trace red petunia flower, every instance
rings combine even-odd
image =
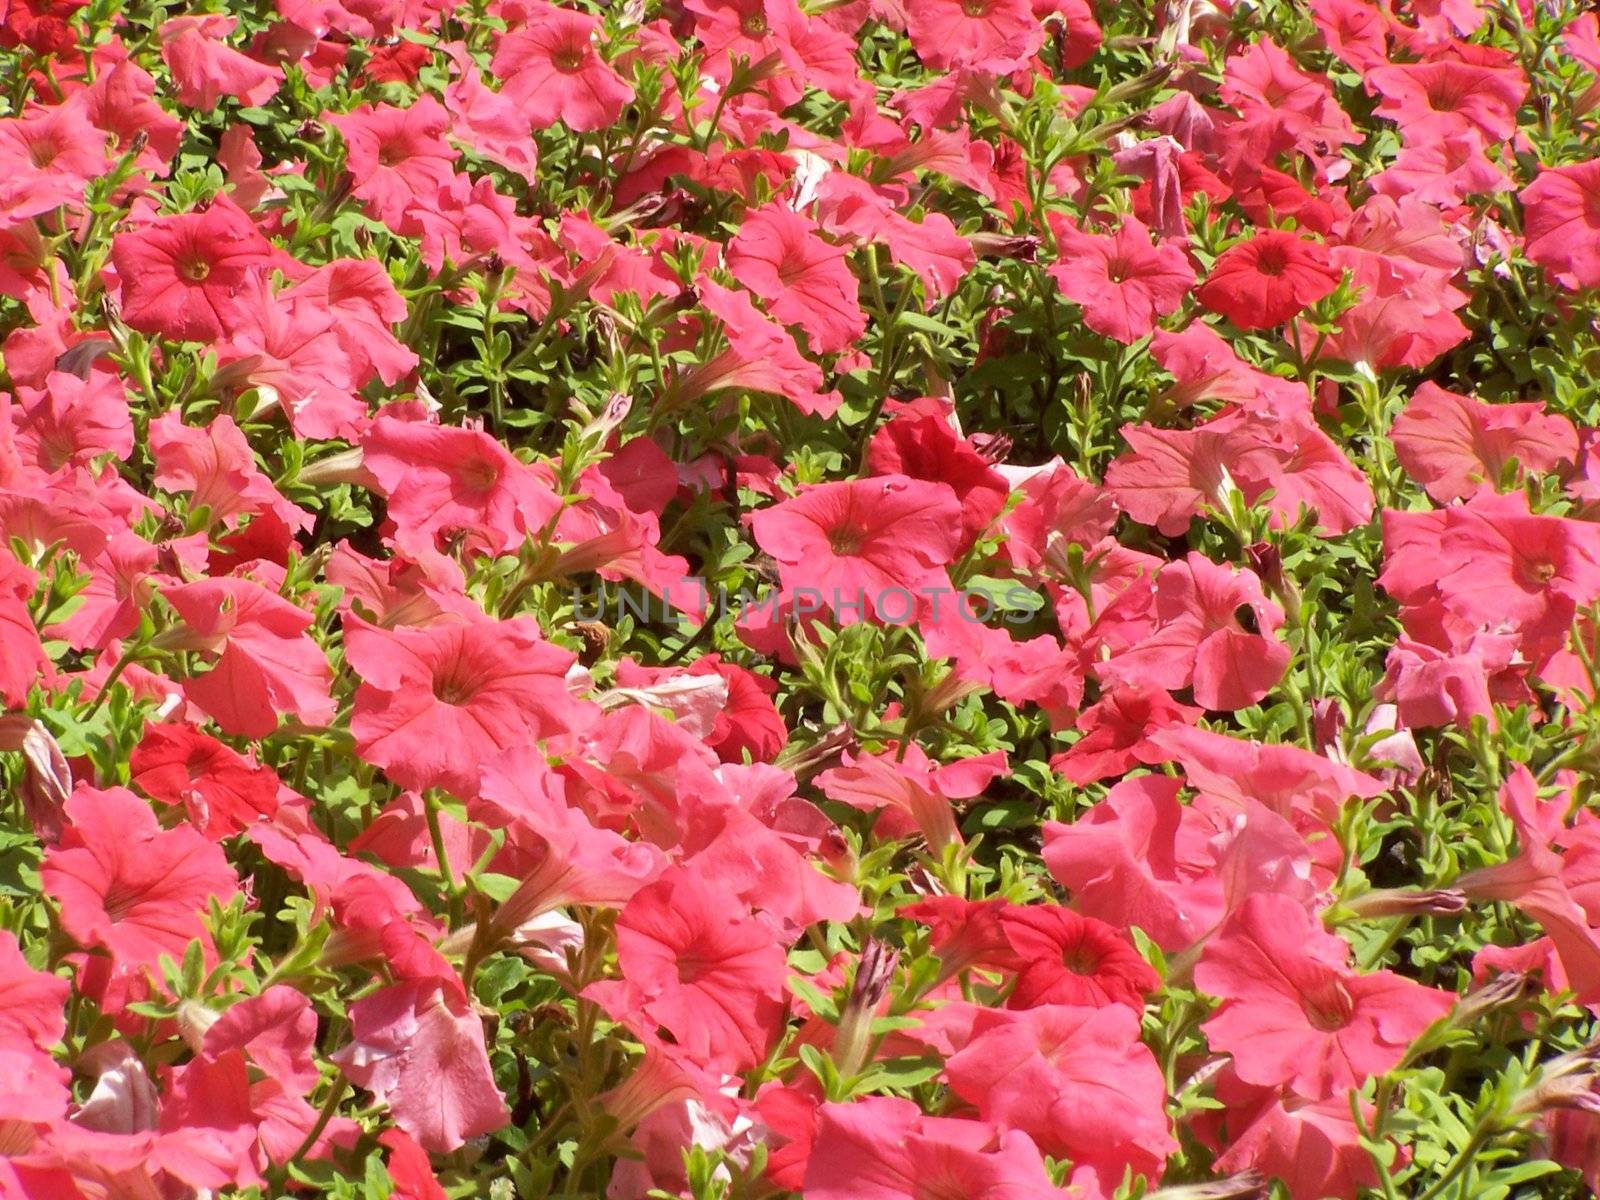
[[[1524,252],[1528,258],[1546,269],[1560,285],[1575,290],[1600,287],[1600,157],[1562,167],[1546,168],[1518,194],[1524,209]]]
[[[0,46],[11,48],[23,45],[42,56],[61,54],[73,49],[78,38],[70,23],[76,13],[87,6],[87,0],[10,0],[0,14]]]
[[[938,854],[945,846],[963,841],[954,817],[953,801],[977,798],[995,778],[1008,772],[1004,752],[997,751],[936,766],[914,742],[901,753],[845,755],[840,765],[818,775],[817,784],[829,798],[868,811],[885,810],[877,825],[880,835],[899,838],[915,828]]]
[[[264,274],[254,274],[240,295],[236,327],[229,339],[216,348],[220,367],[214,382],[221,388],[255,388],[263,404],[272,403],[281,411],[296,435],[307,439],[356,438],[366,421],[367,405],[355,392],[366,380],[355,375],[330,313],[318,305],[287,302],[274,294]]]
[[[417,367],[417,354],[397,340],[392,328],[406,319],[409,308],[378,260],[336,259],[314,270],[277,296],[279,301],[308,307],[326,314],[349,362],[350,373],[363,382],[373,374],[392,387]]]
[[[1485,627],[1519,634],[1523,656],[1530,661],[1542,659],[1565,645],[1577,611],[1600,594],[1600,528],[1592,522],[1529,512],[1526,496],[1517,491],[1503,496],[1483,490],[1465,504],[1426,514],[1385,511],[1383,523],[1386,559],[1379,583],[1404,605],[1414,609],[1435,608],[1466,635]]]
[[[994,469],[993,462],[957,431],[948,403],[930,397],[891,407],[894,417],[877,430],[869,441],[865,462],[873,475],[897,474],[950,486],[962,504],[962,553],[969,549],[1004,510],[1010,494],[1010,484]]]
[[[166,492],[189,492],[191,509],[208,509],[211,522],[229,528],[237,527],[239,516],[271,513],[294,529],[310,529],[312,516],[287,500],[258,466],[248,440],[232,418],[218,413],[202,428],[185,425],[177,411],[167,411],[148,424],[148,445],[155,462],[154,483]]]
[[[935,69],[964,68],[1004,74],[1021,66],[1043,45],[1044,29],[1028,0],[919,0],[904,6],[906,30],[921,60]]]
[[[133,452],[134,429],[124,386],[116,375],[96,370],[86,379],[61,371],[50,371],[42,391],[24,387],[17,388],[18,423],[14,435],[18,451],[31,455],[41,468],[51,472],[67,464],[82,465],[95,456],[109,453],[126,460]]]
[[[1268,230],[1228,249],[1216,261],[1196,296],[1203,305],[1225,316],[1242,330],[1278,326],[1310,305],[1330,294],[1338,285],[1342,274],[1332,266],[1325,248],[1285,231]]]
[[[431,197],[454,176],[456,155],[443,137],[449,126],[449,113],[430,95],[424,95],[407,109],[388,105],[363,105],[344,114],[328,114],[325,119],[341,132],[347,147],[347,165],[353,179],[355,197],[365,202],[373,217],[393,229],[399,229],[411,202]]]
[[[1408,197],[1419,202],[1452,208],[1474,195],[1513,190],[1515,186],[1505,172],[1485,155],[1481,137],[1473,131],[1455,131],[1431,140],[1405,146],[1390,166],[1368,180],[1376,193],[1397,199]]]
[[[336,707],[331,695],[332,674],[323,651],[307,633],[314,620],[309,613],[256,583],[236,578],[216,578],[162,589],[162,594],[185,622],[172,644],[218,656],[209,671],[183,680],[184,695],[229,734],[259,739],[275,731],[281,715],[291,715],[308,725],[323,727],[333,718]]]
[[[183,807],[193,825],[215,840],[235,835],[256,820],[271,817],[277,808],[280,782],[274,770],[241,755],[224,744],[187,725],[151,724],[129,760],[130,782],[152,798],[164,804]]]
[[[28,606],[39,580],[30,567],[25,566],[6,548],[0,545],[0,700],[11,709],[19,709],[26,704],[29,689],[50,673],[51,666]]]
[[[1006,907],[1000,918],[1002,932],[1018,963],[1018,976],[1006,1006],[1017,1010],[1057,1004],[1097,1007],[1116,1003],[1142,1010],[1145,995],[1159,988],[1160,978],[1129,941],[1109,924],[1060,906],[1044,904]]]
[[[1559,801],[1540,804],[1537,780],[1525,765],[1518,764],[1510,773],[1499,795],[1500,807],[1510,818],[1519,843],[1519,853],[1505,862],[1467,872],[1454,884],[1474,900],[1508,902],[1539,923],[1554,949],[1565,979],[1580,1004],[1591,1005],[1600,1000],[1600,929],[1591,923],[1591,913],[1600,912],[1594,892],[1594,865],[1599,848],[1593,823],[1568,831],[1561,822],[1566,804]]]
[[[228,46],[223,41],[236,27],[238,19],[222,15],[179,16],[164,22],[158,29],[162,57],[176,82],[178,103],[209,113],[223,96],[236,97],[249,106],[259,106],[274,94],[285,78],[282,69],[259,61]]]
[[[66,1029],[65,1015],[70,985],[66,979],[39,971],[30,966],[22,954],[15,936],[8,931],[0,931],[0,1047],[29,1042],[38,1049],[47,1050],[64,1036]]]
[[[1442,388],[1430,381],[1422,383],[1404,411],[1395,418],[1391,431],[1396,456],[1410,477],[1421,484],[1431,498],[1441,504],[1468,498],[1485,485],[1499,490],[1507,466],[1515,459],[1522,472],[1540,474],[1554,470],[1560,463],[1577,461],[1579,447],[1577,431],[1566,417],[1548,413],[1539,402],[1490,405]]]
[[[1277,684],[1290,660],[1290,648],[1274,636],[1285,620],[1281,607],[1266,598],[1257,575],[1248,570],[1218,565],[1197,552],[1162,568],[1156,584],[1156,630],[1097,669],[1107,683],[1152,685],[1171,690],[1192,686],[1196,702],[1206,709],[1229,712],[1258,702]]]
[[[1145,225],[1129,216],[1113,235],[1085,233],[1064,216],[1053,212],[1048,215],[1060,248],[1060,257],[1048,270],[1066,298],[1081,306],[1085,326],[1128,345],[1152,333],[1157,319],[1178,309],[1195,284],[1195,274],[1183,250],[1173,242],[1152,246]]]
[[[1311,1101],[1278,1088],[1257,1088],[1243,1082],[1233,1070],[1227,1069],[1217,1076],[1215,1095],[1227,1107],[1217,1115],[1216,1131],[1204,1139],[1221,1152],[1212,1166],[1217,1172],[1257,1171],[1282,1181],[1290,1197],[1352,1197],[1379,1184],[1378,1173],[1361,1128],[1354,1122],[1350,1095],[1337,1094],[1325,1100]],[[1370,1126],[1374,1114],[1369,1102],[1359,1102],[1363,1122]]]
[[[272,266],[274,250],[247,215],[225,196],[217,197],[206,210],[157,219],[139,230],[115,237],[111,253],[122,288],[122,317],[133,329],[177,340],[212,342],[234,329],[236,300],[252,270]]]
[[[1137,764],[1160,762],[1163,755],[1148,742],[1151,734],[1171,724],[1192,724],[1203,714],[1203,710],[1175,703],[1164,689],[1136,686],[1113,688],[1079,716],[1076,726],[1084,735],[1068,749],[1050,759],[1050,767],[1080,786],[1114,775],[1120,775]]]
[[[972,1035],[946,1063],[945,1073],[955,1094],[977,1106],[979,1116],[1001,1128],[1026,1133],[1043,1152],[1090,1167],[1105,1186],[1114,1187],[1128,1169],[1149,1179],[1159,1179],[1167,1156],[1177,1149],[1165,1111],[1166,1085],[1153,1053],[1139,1040],[1139,1016],[1123,1004],[1106,1007],[1051,1004],[1019,1013],[972,1007]]]
[[[1139,928],[1168,954],[1190,947],[1217,924],[1225,908],[1213,839],[1217,832],[1199,808],[1179,803],[1180,780],[1157,775],[1142,775],[1119,783],[1082,818],[1072,823],[1045,822],[1042,857],[1052,876],[1070,890],[1074,905],[1083,912],[1124,928]]]
[[[1454,57],[1439,57],[1429,61],[1380,65],[1363,73],[1366,89],[1380,97],[1376,114],[1399,123],[1406,142],[1423,142],[1455,132],[1474,132],[1487,143],[1502,142],[1517,129],[1517,112],[1528,95],[1528,80],[1519,66],[1474,63]]]
[[[924,1115],[915,1103],[898,1097],[868,1096],[849,1103],[824,1103],[817,1111],[815,1135],[801,1191],[808,1200],[929,1200],[960,1197],[964,1200],[1059,1200],[1062,1194],[1046,1173],[1039,1149],[1024,1133],[1001,1131],[986,1121]]]
[[[674,381],[670,395],[676,404],[685,404],[702,396],[726,389],[756,391],[786,398],[803,412],[831,418],[843,400],[837,391],[825,392],[822,368],[802,354],[787,330],[758,311],[747,292],[724,287],[705,277],[695,285],[704,309],[721,322],[728,346],[708,361],[687,370]]]
[[[438,536],[462,529],[472,535],[472,542],[496,554],[516,549],[529,534],[538,534],[562,506],[545,475],[518,460],[504,445],[483,431],[379,416],[363,439],[363,465],[389,503],[389,516],[397,525],[397,542],[431,552]]]
[[[76,210],[81,206],[86,185],[112,168],[106,153],[106,136],[89,121],[81,103],[68,103],[16,118],[0,120],[0,219],[10,225],[47,212],[63,204]]]

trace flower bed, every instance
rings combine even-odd
[[[0,4],[0,827],[0,1198],[185,1200],[214,1197],[931,1200],[1568,1197],[1600,1181],[1600,827],[1593,790],[1600,753],[1600,18],[1572,1],[629,0],[625,3],[282,0],[210,13],[108,0]]]

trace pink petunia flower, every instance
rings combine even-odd
[[[1048,270],[1064,296],[1083,309],[1083,321],[1090,329],[1128,345],[1154,332],[1156,319],[1177,310],[1195,285],[1195,274],[1182,248],[1170,241],[1152,247],[1146,227],[1134,217],[1128,217],[1113,235],[1086,233],[1054,211],[1048,215],[1060,247],[1060,257]]]
[[[237,298],[252,270],[272,266],[274,250],[247,215],[225,196],[216,198],[206,209],[158,219],[140,229],[118,235],[113,241],[111,257],[122,285],[122,317],[133,329],[177,340],[213,342],[235,327]]]
[[[784,1015],[785,952],[768,925],[755,919],[734,896],[695,870],[671,869],[655,882],[635,893],[617,918],[616,937],[622,980],[591,986],[589,993],[641,1033],[653,1033],[660,1026],[688,1059],[706,1067],[739,1072],[761,1062],[782,1026]]]
[[[847,264],[847,250],[821,238],[813,222],[781,204],[770,204],[747,215],[727,249],[728,266],[747,288],[768,303],[768,310],[775,319],[803,330],[812,349],[820,353],[839,353],[854,344],[866,329],[866,318],[858,299],[859,283]]]
[[[536,1],[527,5],[525,22],[500,41],[491,64],[496,75],[505,81],[503,93],[517,105],[521,115],[539,130],[560,121],[579,133],[613,126],[634,96],[633,88],[596,50],[595,41],[601,22],[589,14]]]
[[[757,543],[777,560],[785,594],[803,594],[839,615],[853,610],[857,618],[897,616],[902,622],[910,619],[921,602],[918,597],[950,590],[945,568],[954,558],[959,544],[961,509],[954,493],[945,485],[893,475],[815,485],[796,497],[758,511],[748,518]]]
[[[1340,938],[1324,931],[1306,907],[1288,896],[1270,894],[1251,897],[1207,944],[1194,976],[1197,986],[1226,1002],[1203,1027],[1213,1048],[1232,1054],[1234,1069],[1244,1081],[1266,1087],[1286,1085],[1309,1100],[1320,1100],[1359,1086],[1369,1077],[1385,1073],[1400,1062],[1410,1044],[1453,1006],[1456,997],[1383,970],[1362,974],[1348,968],[1349,946]]]
[[[80,786],[65,805],[66,824],[60,844],[46,854],[40,871],[43,888],[57,903],[63,928],[81,946],[109,954],[112,984],[128,987],[155,969],[163,955],[180,962],[193,939],[210,945],[203,918],[209,899],[225,901],[237,891],[238,880],[219,847],[189,826],[163,831],[148,804],[123,788],[102,790]]]
[[[446,787],[462,797],[475,794],[481,767],[499,753],[514,746],[581,730],[591,710],[568,691],[565,677],[576,656],[546,641],[533,619],[441,623],[419,628],[380,629],[352,616],[345,619],[345,656],[362,681],[356,693],[351,725],[358,753],[406,788]]]

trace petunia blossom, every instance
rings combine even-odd
[[[1426,382],[1422,383],[1404,411],[1395,419],[1390,433],[1397,458],[1410,477],[1422,485],[1432,499],[1442,504],[1465,499],[1486,485],[1499,491],[1507,468],[1514,460],[1523,472],[1542,474],[1578,457],[1578,435],[1568,418],[1548,412],[1537,402],[1490,405]]]
[[[847,264],[847,250],[820,237],[814,223],[783,205],[771,204],[748,214],[727,249],[728,266],[749,290],[766,301],[774,319],[803,330],[813,351],[836,354],[855,343],[866,329],[866,318],[858,299],[859,283]]]
[[[237,298],[252,270],[271,266],[274,250],[246,213],[225,196],[219,196],[205,209],[157,219],[114,238],[111,255],[122,289],[122,317],[133,329],[178,340],[213,342],[235,327]]]
[[[1383,969],[1362,974],[1348,967],[1349,947],[1341,938],[1324,931],[1302,904],[1285,895],[1266,894],[1250,898],[1207,944],[1194,974],[1196,985],[1226,1002],[1203,1026],[1212,1048],[1232,1054],[1234,1069],[1244,1081],[1266,1087],[1285,1085],[1309,1100],[1320,1100],[1350,1089],[1396,1066],[1415,1039],[1454,1005],[1455,995],[1430,988]]]
[[[223,96],[238,97],[246,106],[260,106],[276,92],[284,77],[282,69],[257,60],[223,43],[236,26],[238,19],[218,14],[181,16],[164,21],[157,31],[161,46],[161,54],[176,83],[178,102],[205,112],[212,111]]]
[[[980,1117],[1000,1127],[1026,1133],[1042,1151],[1091,1167],[1106,1187],[1114,1186],[1126,1168],[1149,1179],[1159,1179],[1167,1156],[1177,1148],[1169,1132],[1164,1106],[1166,1087],[1154,1055],[1139,1039],[1139,1015],[1125,1006],[1098,1007],[1051,1004],[1019,1012],[973,1008],[971,1036],[947,1062],[944,1071],[955,1094],[977,1106]]]
[[[43,889],[56,903],[64,931],[81,946],[108,954],[113,983],[131,984],[155,969],[163,955],[180,963],[192,940],[210,944],[203,919],[208,900],[226,901],[237,891],[238,880],[219,847],[194,829],[182,826],[163,831],[149,805],[124,788],[96,789],[80,785],[65,806],[65,827],[59,845],[47,852],[40,870]]]
[[[1258,329],[1280,325],[1310,305],[1334,292],[1342,274],[1331,265],[1325,248],[1286,231],[1268,230],[1227,249],[1216,261],[1196,296],[1203,305],[1225,316],[1241,329]]]
[[[590,989],[614,1013],[642,1032],[653,1033],[658,1025],[693,1063],[728,1070],[745,1070],[761,1061],[781,1029],[784,1013],[785,955],[769,927],[746,913],[741,903],[724,889],[695,871],[675,868],[632,896],[617,919],[617,949],[623,980]]]
[[[524,23],[499,41],[491,66],[498,77],[505,81],[503,93],[517,105],[521,115],[537,129],[547,128],[559,120],[578,133],[611,127],[618,120],[624,107],[634,99],[633,87],[598,53],[595,43],[601,22],[587,13],[536,1],[526,6]]]
[[[323,650],[307,633],[314,621],[311,614],[256,583],[238,578],[218,578],[162,588],[161,593],[183,621],[183,628],[174,631],[173,645],[217,656],[207,672],[192,674],[183,681],[184,694],[229,734],[260,738],[276,730],[280,716],[289,715],[310,726],[324,726],[333,718],[332,673]]]
[[[449,1154],[471,1139],[501,1128],[511,1117],[495,1081],[484,1042],[482,1021],[463,998],[439,982],[422,980],[389,985],[349,1005],[352,1041],[332,1056],[347,1076],[387,1105],[397,1124],[431,1154]]]
[[[813,610],[852,611],[856,616],[909,621],[926,595],[939,595],[951,588],[944,568],[955,558],[961,534],[961,507],[954,493],[944,485],[890,475],[859,480],[834,482],[813,486],[796,497],[756,512],[749,519],[757,543],[778,562],[780,579],[786,594],[806,597]]]
[[[1113,235],[1088,233],[1054,212],[1049,215],[1061,253],[1049,271],[1064,297],[1082,307],[1084,323],[1093,330],[1127,345],[1153,333],[1157,319],[1177,310],[1194,286],[1196,276],[1181,246],[1171,241],[1152,246],[1145,225],[1129,216]]]
[[[1101,678],[1111,683],[1156,685],[1171,690],[1192,686],[1195,702],[1210,710],[1233,710],[1258,702],[1277,684],[1289,662],[1290,649],[1275,636],[1284,621],[1282,608],[1265,596],[1258,577],[1250,570],[1218,565],[1196,552],[1162,568],[1156,583],[1155,632],[1130,649],[1115,656],[1098,669]]]
[[[1004,1133],[987,1121],[925,1116],[913,1102],[898,1097],[868,1096],[845,1104],[825,1103],[818,1110],[811,1154],[801,1190],[808,1200],[928,1200],[932,1197],[961,1197],[965,1200],[1058,1200],[1061,1195],[1045,1171],[1039,1149],[1025,1133]]]
[[[1560,285],[1575,290],[1600,287],[1600,157],[1560,167],[1546,167],[1518,194],[1524,210],[1524,253],[1534,262],[1545,268]]]
[[[443,786],[464,797],[474,794],[482,765],[511,746],[581,730],[591,710],[568,691],[565,676],[575,656],[546,640],[532,619],[442,623],[420,628],[380,629],[352,615],[345,622],[346,659],[362,680],[355,697],[351,728],[359,755],[380,767],[399,785],[418,790]]]
[[[1018,967],[1016,982],[1007,1001],[1007,1008],[1028,1009],[1044,1005],[1066,1004],[1090,1007],[1119,1004],[1142,1010],[1145,996],[1158,989],[1160,978],[1129,941],[1111,925],[1058,905],[1011,905],[1000,916],[1001,931],[1015,956]]]

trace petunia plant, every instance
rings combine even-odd
[[[537,0],[276,0],[258,5],[8,0],[0,14],[0,1200],[540,1200],[567,1195],[625,1200],[1568,1200],[1600,1186],[1600,17],[1576,0]]]

